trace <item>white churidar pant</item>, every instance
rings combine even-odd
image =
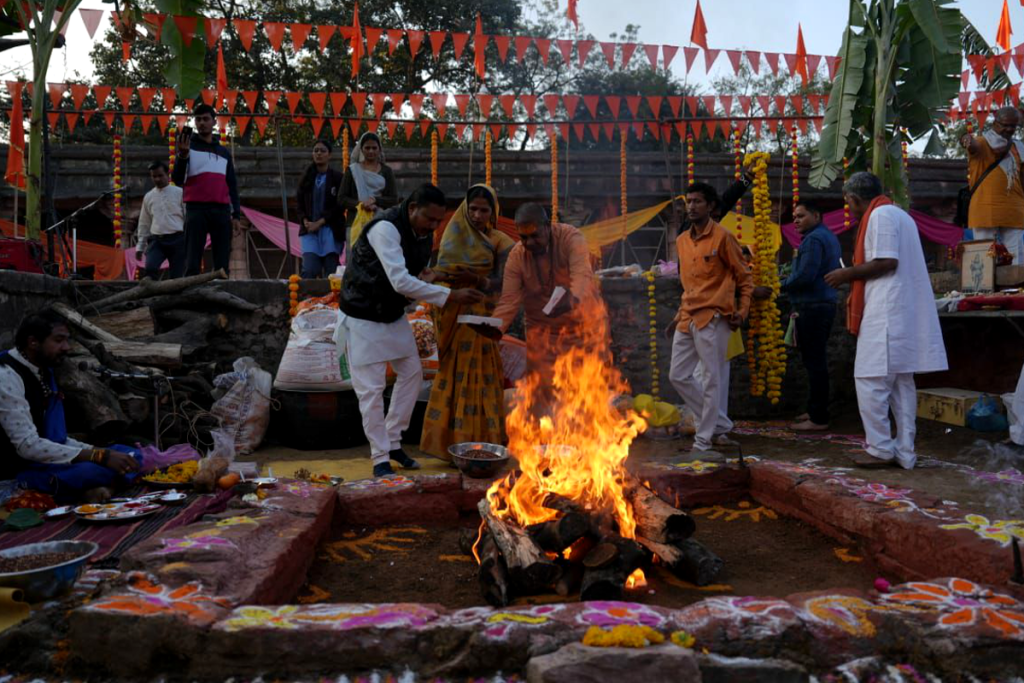
[[[371,457],[374,465],[389,462],[389,451],[401,448],[401,433],[408,428],[422,384],[422,364],[417,354],[389,361],[397,376],[393,387],[389,409],[385,417],[383,395],[386,385],[386,369],[389,362],[383,362],[350,366],[352,384],[359,401],[363,427],[371,448]]]
[[[879,377],[856,377],[855,381],[858,403],[867,442],[867,452],[873,457],[888,461],[895,459],[903,469],[912,469],[916,461],[915,449],[917,399],[913,373],[900,373]],[[896,438],[891,437],[889,413],[890,407],[895,418],[896,426]]]

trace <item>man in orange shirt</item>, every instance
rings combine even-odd
[[[549,387],[555,360],[567,350],[583,342],[582,325],[594,323],[584,321],[584,312],[596,308],[584,304],[597,296],[587,243],[582,233],[570,225],[550,222],[546,210],[538,204],[528,203],[520,206],[515,215],[516,227],[521,240],[510,251],[504,270],[502,294],[492,317],[502,319],[501,332],[507,331],[522,306],[525,311],[528,373],[538,373],[548,378],[540,387]],[[547,314],[544,309],[557,285],[567,290],[560,302]]]
[[[1024,189],[1021,176],[1021,165],[1024,158],[1024,144],[1013,139],[1020,122],[1020,113],[1013,106],[1005,106],[996,111],[992,129],[974,138],[966,134],[959,140],[968,153],[970,187],[976,187],[971,198],[967,226],[972,229],[975,239],[995,240],[1003,244],[1012,255],[1014,265],[1024,265]],[[995,163],[998,165],[982,179],[982,175]]]
[[[754,287],[752,275],[736,238],[710,217],[719,203],[717,191],[709,184],[696,182],[687,189],[686,204],[690,227],[679,236],[676,242],[683,293],[679,310],[673,324],[675,329],[669,379],[687,407],[699,419],[692,451],[699,453],[712,450],[712,440],[716,433],[725,434],[732,428],[731,422],[722,423],[720,407],[721,392],[729,390],[722,382],[722,362],[726,355],[731,331],[739,327],[747,317]],[[699,361],[703,367],[701,383],[695,378],[694,371]]]

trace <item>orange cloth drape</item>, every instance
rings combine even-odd
[[[852,280],[850,295],[847,302],[847,330],[854,335],[858,335],[865,304],[865,279]],[[874,210],[880,206],[892,204],[892,200],[884,195],[880,195],[872,200],[863,216],[859,219],[859,228],[854,252],[853,265],[858,266],[865,262],[865,240],[869,218]]]

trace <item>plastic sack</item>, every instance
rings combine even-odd
[[[439,351],[436,339],[434,323],[428,310],[422,306],[418,306],[414,312],[409,314],[407,318],[412,328],[417,347],[417,351],[421,362],[424,378],[432,378],[436,375],[439,368]]]
[[[274,388],[289,391],[314,392],[330,392],[352,390],[351,377],[343,338],[341,344],[335,342],[335,333],[338,329],[338,309],[321,305],[299,312],[292,321],[291,333],[273,383]]]
[[[349,239],[349,244],[354,245],[365,227],[375,216],[375,212],[365,208],[359,203],[356,216],[354,219],[350,228]]]
[[[645,394],[640,394],[634,400],[634,409],[643,416],[651,427],[666,427],[678,424],[681,419],[680,411],[674,405],[664,402],[655,400],[653,396]]]
[[[1000,432],[1008,429],[1008,422],[1006,416],[1002,413],[993,397],[987,394],[983,394],[968,411],[966,422],[968,427],[976,431],[987,432]]]
[[[241,357],[233,363],[234,373],[229,373],[235,380],[226,394],[212,405],[211,411],[220,421],[220,429],[229,436],[233,444],[232,453],[247,454],[253,452],[259,445],[263,438],[269,425],[272,378],[269,373],[261,369],[251,357]],[[219,386],[217,377],[214,383]]]
[[[163,469],[172,465],[191,460],[198,460],[201,456],[189,443],[171,445],[167,450],[160,451],[154,445],[141,446],[140,450],[142,454],[142,464],[139,472],[144,475],[149,474],[159,469]]]

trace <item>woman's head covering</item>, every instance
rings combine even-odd
[[[363,144],[368,140],[375,141],[380,149],[378,160],[382,163],[385,161],[384,149],[379,136],[373,132],[367,131],[359,138],[353,150],[351,157],[351,161],[357,163],[362,163],[364,159],[362,148]]]
[[[487,275],[493,267],[496,255],[510,249],[514,243],[512,239],[496,228],[500,209],[496,192],[487,184],[478,184],[471,187],[467,195],[448,223],[442,236],[435,270],[449,275],[470,272]],[[487,194],[493,209],[490,222],[483,231],[474,228],[468,214],[469,195],[479,188]]]

